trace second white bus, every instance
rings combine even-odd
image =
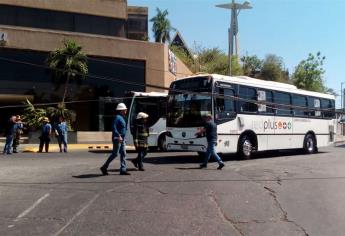
[[[294,85],[269,81],[265,81],[243,76],[232,77],[214,74],[206,74],[176,80],[171,84],[168,99],[167,126],[167,149],[172,150],[205,152],[207,146],[206,137],[195,137],[196,130],[204,125],[203,117],[207,114],[212,114],[214,120],[217,125],[218,134],[217,151],[221,153],[237,153],[245,159],[251,158],[253,153],[257,151],[284,149],[302,149],[307,153],[317,152],[318,147],[327,146],[333,143],[336,129],[335,108],[335,96],[297,89]]]
[[[128,99],[124,99],[128,107],[127,126],[126,142],[128,146],[134,145],[132,133],[133,133],[134,125],[136,117],[139,112],[144,112],[149,115],[148,122],[147,120],[150,136],[149,134],[148,142],[149,148],[154,150],[158,149],[161,151],[166,151],[166,141],[165,137],[166,127],[166,117],[167,95],[166,93],[152,92],[131,92]]]

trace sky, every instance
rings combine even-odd
[[[326,57],[323,68],[325,69],[324,79],[326,86],[335,90],[337,94],[341,94],[341,82],[344,82],[343,87],[345,87],[345,75],[343,71],[345,67],[345,0],[251,0],[252,9],[241,11],[238,17],[239,29],[240,51],[241,55],[256,55],[263,60],[266,54],[273,54],[282,57],[286,67],[291,75],[300,61],[307,58],[309,53],[315,54],[319,51]],[[157,7],[163,10],[168,9],[168,17],[173,27],[179,31],[189,47],[192,48],[196,44],[206,48],[217,47],[227,53],[228,49],[228,30],[230,22],[230,10],[214,7],[218,4],[228,3],[232,0],[128,0],[128,5],[135,6],[145,6],[149,8],[149,19],[155,16]],[[154,40],[151,28],[153,23],[149,22],[149,33],[150,41]],[[336,106],[340,109],[340,95],[336,102]],[[235,1],[243,4],[244,0],[236,0]]]

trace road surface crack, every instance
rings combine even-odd
[[[296,222],[288,218],[288,214],[286,210],[284,210],[284,209],[280,203],[277,196],[275,191],[272,189],[266,186],[264,186],[264,190],[265,188],[269,193],[270,197],[271,195],[276,205],[280,210],[283,214],[281,220],[285,222],[291,223],[304,232],[304,236],[309,236],[309,235],[303,227]]]
[[[158,193],[162,195],[168,195],[168,193],[161,190],[157,188],[150,186],[141,184],[142,187],[145,188],[156,191]]]
[[[213,202],[215,204],[218,211],[218,213],[223,220],[223,221],[227,223],[238,232],[241,236],[246,236],[236,224],[238,224],[230,218],[225,214],[218,201],[216,197],[216,196],[212,190],[211,193],[208,195],[212,203]]]

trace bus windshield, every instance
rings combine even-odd
[[[212,84],[212,77],[206,76],[202,77],[197,77],[189,78],[181,80],[174,81],[171,85],[169,93],[168,102],[167,126],[172,127],[197,127],[203,125],[203,116],[211,112],[212,106],[211,100]]]
[[[211,97],[207,95],[189,94],[175,94],[169,96],[168,103],[168,111],[167,126],[172,127],[197,127],[203,125],[203,118],[206,114],[211,113]]]

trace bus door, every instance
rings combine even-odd
[[[235,91],[232,87],[232,85],[222,83],[215,87],[214,95],[214,114],[215,122],[218,126],[217,131],[218,129],[218,139],[219,143],[217,149],[221,152],[231,152],[236,151],[236,147],[237,147],[236,143],[237,137],[236,139],[237,131],[237,122],[232,122],[236,117],[235,103],[234,99],[235,95]]]

